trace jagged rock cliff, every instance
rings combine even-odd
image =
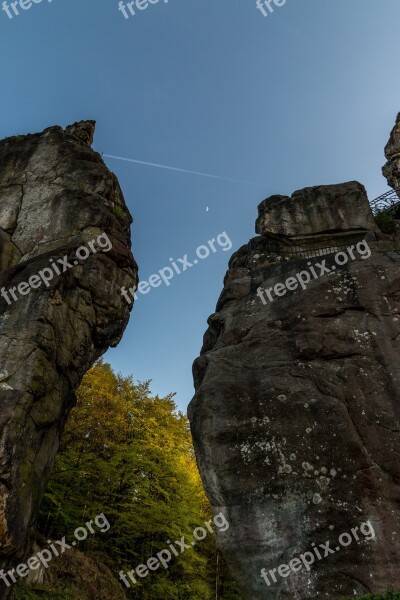
[[[195,395],[188,409],[198,462],[207,493],[215,511],[223,511],[231,525],[225,533],[218,532],[218,542],[246,600],[297,600],[323,598],[331,600],[400,587],[400,398],[399,394],[400,292],[400,244],[379,231],[374,222],[363,185],[352,183],[303,189],[290,197],[274,196],[261,203],[255,230],[260,234],[232,256],[215,313],[210,318],[200,357],[194,362]]]
[[[132,287],[137,281],[137,267],[130,251],[130,216],[116,177],[107,169],[100,155],[91,149],[95,125],[93,121],[84,121],[66,128],[50,127],[42,133],[0,140],[0,446],[0,564],[8,567],[20,562],[27,545],[27,535],[53,464],[63,426],[75,400],[75,391],[86,371],[108,348],[118,343],[128,322],[129,308],[119,292],[122,285]],[[5,599],[9,590],[1,590],[0,597]]]
[[[400,189],[400,112],[397,116],[395,125],[390,134],[388,142],[385,147],[385,154],[387,161],[382,170],[388,182],[389,186],[395,189]]]

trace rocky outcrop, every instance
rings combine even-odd
[[[291,198],[276,195],[260,204],[256,227],[259,234],[232,256],[215,313],[209,319],[201,354],[193,366],[196,393],[190,405],[189,412],[196,453],[205,488],[215,511],[224,513],[231,525],[225,533],[218,532],[218,542],[246,600],[300,600],[322,598],[333,600],[400,587],[400,463],[400,377],[399,354],[400,332],[400,244],[380,233],[373,220],[364,188],[356,182],[311,188],[296,192]]]
[[[385,154],[387,161],[382,170],[383,174],[386,178],[389,186],[395,189],[400,189],[400,112],[397,116],[395,125],[391,132],[388,142],[385,147]]]
[[[137,267],[130,251],[130,217],[117,179],[106,167],[100,155],[91,149],[95,125],[93,121],[84,121],[66,128],[50,127],[42,133],[6,139],[0,142],[0,398],[0,560],[4,568],[19,562],[26,550],[28,533],[50,472],[66,418],[75,401],[75,391],[86,371],[109,347],[117,345],[128,322],[129,308],[120,293],[121,285],[132,287],[137,281]],[[7,597],[7,591],[2,590],[1,598]]]
[[[311,236],[314,243],[326,234],[335,234],[335,240],[355,232],[362,234],[377,230],[366,196],[365,188],[357,182],[350,182],[345,185],[329,185],[306,188],[296,192],[291,197],[278,195],[270,197],[260,204],[258,208],[259,216],[256,222],[256,233],[268,236],[275,234],[281,237],[287,236],[292,243],[296,240],[297,244]]]

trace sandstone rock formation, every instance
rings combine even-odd
[[[385,147],[385,154],[387,161],[382,170],[388,182],[389,186],[395,189],[400,189],[400,112],[397,116],[395,125],[392,130],[388,142]]]
[[[27,536],[53,464],[63,426],[75,400],[75,391],[86,371],[108,348],[118,343],[128,322],[129,308],[120,293],[120,286],[131,286],[137,283],[137,267],[130,251],[130,216],[116,177],[107,169],[100,155],[91,149],[95,125],[93,121],[84,121],[66,128],[50,127],[42,133],[5,139],[0,144],[0,311],[0,563],[7,568],[21,561],[27,545]],[[54,273],[51,281],[38,283],[38,273],[46,268],[55,271],[58,264],[60,274]],[[76,252],[81,246],[86,248],[77,258]],[[3,589],[0,598],[6,598],[8,591]]]
[[[368,231],[377,229],[366,197],[365,189],[357,182],[349,182],[346,186],[340,185],[319,186],[298,191],[293,194],[291,198],[284,196],[273,196],[262,202],[259,206],[259,217],[256,223],[256,233],[268,236],[276,234],[282,237],[287,236],[291,243],[301,243],[308,240],[313,243],[320,244],[320,239],[326,234],[335,234],[334,238],[337,242],[339,237],[344,238],[353,232],[367,233]]]
[[[373,220],[364,188],[356,182],[338,185],[309,188],[295,193],[292,197],[275,196],[261,203],[256,228],[259,234],[232,256],[215,313],[210,316],[201,354],[193,368],[196,393],[188,409],[197,457],[207,494],[216,512],[223,511],[231,526],[225,533],[218,532],[218,542],[246,600],[299,600],[323,598],[331,600],[400,587],[400,394],[399,344],[400,340],[400,244],[379,231]],[[292,563],[297,572],[282,567],[266,580],[260,576],[264,567],[266,573],[329,541],[332,550],[327,557],[320,547],[321,561],[314,552],[314,563],[309,570]],[[369,520],[376,536],[362,535],[345,546],[338,543],[339,536]],[[302,275],[304,290],[296,276],[303,271],[311,276]],[[341,265],[333,258],[338,251],[345,253],[340,255]],[[272,299],[259,291],[268,289]],[[352,248],[354,260],[345,247]]]

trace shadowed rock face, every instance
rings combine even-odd
[[[388,242],[374,224],[364,188],[355,182],[333,186],[321,186],[298,191],[291,198],[275,196],[260,205],[256,231],[261,233],[232,256],[215,313],[210,317],[202,351],[193,368],[196,393],[188,409],[199,467],[209,498],[216,512],[223,511],[231,526],[225,533],[218,532],[218,542],[246,600],[298,600],[324,598],[331,600],[398,586],[400,579],[400,439],[399,354],[400,332],[400,245]],[[260,575],[263,568],[268,572],[329,540],[332,553],[320,548],[321,560],[315,555],[310,571],[293,563],[296,573],[283,568],[265,581]],[[372,540],[370,527],[365,525],[358,539],[339,547],[338,538],[369,520],[376,535]],[[316,257],[317,248],[336,248],[347,253],[347,262],[341,266],[335,263],[334,254]],[[295,275],[306,270],[311,278],[303,290]],[[261,291],[288,281],[286,291],[279,285],[271,300]],[[343,246],[346,240],[356,259],[352,260]],[[328,267],[329,274],[316,263]]]
[[[91,146],[95,122],[85,121],[66,128],[52,127],[39,134],[7,139],[0,142],[0,300],[0,563],[8,566],[20,562],[27,544],[27,535],[53,464],[61,433],[69,412],[75,402],[75,391],[83,375],[108,347],[117,345],[128,322],[129,308],[120,293],[120,286],[130,286],[137,284],[137,267],[130,251],[130,218],[118,181]],[[57,264],[61,275],[56,275],[46,284],[29,278]],[[78,255],[87,259],[76,260],[76,249],[86,247]],[[69,269],[63,261],[64,255],[68,256]],[[32,281],[30,293],[24,283]],[[18,298],[15,302],[10,287]]]
[[[382,170],[383,174],[386,178],[389,186],[395,189],[400,188],[400,112],[397,116],[395,125],[391,132],[388,142],[385,147],[385,154],[387,161]]]

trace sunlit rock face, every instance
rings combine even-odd
[[[398,241],[380,233],[373,220],[364,188],[356,182],[331,186],[320,186],[296,192],[292,197],[276,196],[260,204],[256,236],[232,256],[215,313],[209,319],[201,354],[193,366],[196,393],[188,409],[198,463],[209,499],[216,513],[222,511],[232,526],[224,533],[218,531],[218,542],[246,600],[298,600],[324,598],[331,600],[399,587],[400,577],[400,400],[399,393],[400,371],[400,257]],[[309,551],[313,565],[290,561]]]
[[[61,433],[69,411],[75,402],[75,391],[86,371],[108,348],[118,343],[128,322],[129,308],[120,292],[120,287],[136,285],[137,267],[130,250],[130,216],[117,180],[105,165],[100,155],[91,149],[95,125],[93,121],[84,121],[66,128],[52,127],[39,134],[15,137],[0,141],[0,313],[0,562],[7,567],[21,561],[27,544],[27,535],[53,464]],[[37,285],[36,274],[57,264],[59,269],[47,284]],[[76,260],[76,250],[83,246],[90,251],[85,259]],[[3,589],[1,597],[6,599],[8,591]],[[25,283],[32,281],[29,292]]]

